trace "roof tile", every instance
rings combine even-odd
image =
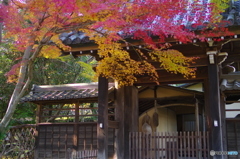
[[[77,84],[70,84],[54,86],[55,85],[49,85],[40,86],[34,85],[32,91],[27,95],[22,98],[21,97],[21,102],[29,102],[44,101],[55,100],[72,99],[91,98],[99,97],[98,96],[98,86],[96,83],[84,84],[81,83]],[[109,83],[109,89],[110,91],[113,87],[113,83]]]

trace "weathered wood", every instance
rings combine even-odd
[[[98,144],[97,148],[98,150],[98,154],[97,158],[100,159],[107,159],[108,157],[108,117],[107,119],[108,113],[108,80],[104,77],[100,76],[99,78],[98,89],[99,90],[98,97],[98,115],[97,134],[97,138]]]
[[[116,148],[116,155],[115,155],[118,159],[129,158],[129,132],[134,132],[138,131],[138,91],[136,87],[132,86],[126,86],[124,87],[118,88],[116,92],[116,97],[117,97],[115,105],[115,120],[119,122],[119,129],[116,129],[116,144],[115,142]]]

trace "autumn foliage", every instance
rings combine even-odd
[[[214,22],[220,21],[219,12],[224,10],[218,2],[205,4],[200,0],[188,1],[190,0],[92,0],[9,0],[8,5],[1,5],[0,18],[3,22],[6,31],[5,38],[9,38],[14,39],[16,50],[24,52],[28,46],[32,46],[30,50],[32,59],[38,56],[43,56],[49,58],[53,58],[58,57],[61,53],[61,49],[66,51],[70,48],[64,45],[59,38],[59,34],[72,31],[82,31],[98,44],[98,53],[100,60],[97,69],[97,74],[115,79],[120,82],[120,85],[131,85],[137,80],[136,76],[147,74],[157,81],[158,76],[154,67],[148,61],[149,59],[159,61],[161,66],[168,71],[175,73],[180,73],[187,77],[194,76],[194,69],[186,67],[195,59],[185,57],[178,51],[168,49],[169,45],[164,43],[164,39],[168,37],[174,38],[182,42],[188,42],[195,38],[202,40],[205,38],[196,35],[190,30],[185,28],[188,22],[194,22],[195,26],[207,21],[209,25]],[[145,44],[142,49],[148,50],[148,56],[140,50],[136,50],[143,60],[133,60],[127,50],[122,49],[121,43],[132,44],[125,40],[126,36],[135,39],[142,40]],[[153,41],[152,37],[157,37],[159,41]]]

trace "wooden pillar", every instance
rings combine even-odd
[[[41,122],[42,108],[42,105],[39,104],[37,105],[36,114],[36,124],[42,123]]]
[[[205,119],[206,114],[204,106],[202,108],[202,131],[204,131],[205,133],[206,129],[206,117]]]
[[[129,132],[137,132],[138,130],[138,118],[139,114],[138,107],[138,91],[136,87],[134,86],[127,86],[119,88],[118,87],[116,94],[115,113],[115,118],[119,123],[119,129],[116,129],[115,133],[116,137],[115,142],[115,150],[116,150],[114,158],[117,159],[128,159],[129,157]]]
[[[222,131],[223,135],[222,134],[223,138],[222,136],[223,141],[223,150],[226,151],[227,151],[227,136],[226,132],[227,134],[226,127],[226,118],[225,103],[225,96],[223,95],[221,95],[220,105],[221,111],[221,119],[222,127],[223,133]],[[226,157],[223,159],[227,159],[227,155],[223,156]]]
[[[200,127],[199,124],[199,108],[198,101],[196,98],[195,109],[195,120],[196,126],[195,127],[195,131],[199,132],[200,131],[199,128]]]
[[[222,131],[221,112],[220,97],[219,82],[218,65],[216,62],[216,52],[212,51],[210,51],[208,55],[209,55],[209,62],[210,62],[208,66],[208,79],[205,83],[205,89],[206,93],[205,96],[206,102],[207,122],[207,129],[210,133],[210,150],[219,151],[223,151],[223,142],[222,135],[223,129]],[[224,157],[221,155],[216,155],[211,158],[217,159],[221,159]]]
[[[195,124],[196,122],[195,126],[195,130],[198,134],[199,135],[200,128],[198,127],[200,127],[199,124],[199,105],[198,100],[199,99],[195,98],[196,102],[195,100]],[[197,152],[196,157],[198,158],[196,159],[201,159],[202,157],[202,153],[201,152]],[[197,139],[197,148],[200,148],[200,144],[198,143],[200,143],[200,139]]]
[[[35,144],[34,155],[34,159],[37,159],[38,157],[39,150],[38,152],[39,146],[39,128],[38,124],[41,123],[42,108],[42,105],[38,104],[37,106],[36,113],[36,130],[34,135],[35,139]]]
[[[97,146],[98,150],[97,158],[100,159],[107,159],[108,157],[108,79],[104,78],[106,77],[99,77],[98,88],[98,115],[97,134],[98,142]]]
[[[78,131],[79,127],[78,129],[79,117],[79,102],[77,103],[75,103],[75,116],[74,125],[73,140],[73,149],[77,151],[78,151],[78,144],[79,140],[78,142],[79,129]]]

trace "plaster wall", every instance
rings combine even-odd
[[[152,128],[153,132],[176,132],[177,130],[177,120],[175,112],[169,109],[165,108],[157,108],[157,110],[156,110],[158,114],[159,118],[158,117],[159,125],[156,127],[154,127],[152,123],[152,118],[154,111],[155,113],[155,108],[152,108],[147,112],[143,114],[139,117],[139,132],[142,132],[142,125],[144,124],[142,121],[144,117],[146,114],[150,116],[150,124]],[[166,144],[167,140],[165,139],[160,139],[162,140],[158,140],[158,144],[157,141],[152,141],[151,144],[154,148],[154,145],[159,145],[159,148],[163,148],[164,149],[166,148]],[[165,151],[161,151],[160,156],[166,156],[166,152]],[[156,153],[151,152],[152,157],[154,157],[154,154]]]
[[[225,106],[226,110],[226,118],[235,118],[239,113],[240,115],[240,111],[227,111],[228,110],[235,109],[239,109],[240,110],[240,103],[234,103],[232,104],[226,104]]]
[[[191,90],[200,91],[198,92],[203,92],[203,87],[202,83],[198,83],[187,87],[187,89]]]
[[[159,123],[160,124],[156,127],[153,126],[152,118],[154,111],[155,113],[155,108],[153,108],[148,111],[148,112],[142,114],[139,118],[139,132],[142,132],[142,126],[144,123],[142,121],[144,116],[147,114],[150,116],[150,124],[152,128],[153,132],[176,132],[177,130],[177,121],[175,112],[169,109],[165,108],[157,108],[157,112],[159,117],[158,121]]]

